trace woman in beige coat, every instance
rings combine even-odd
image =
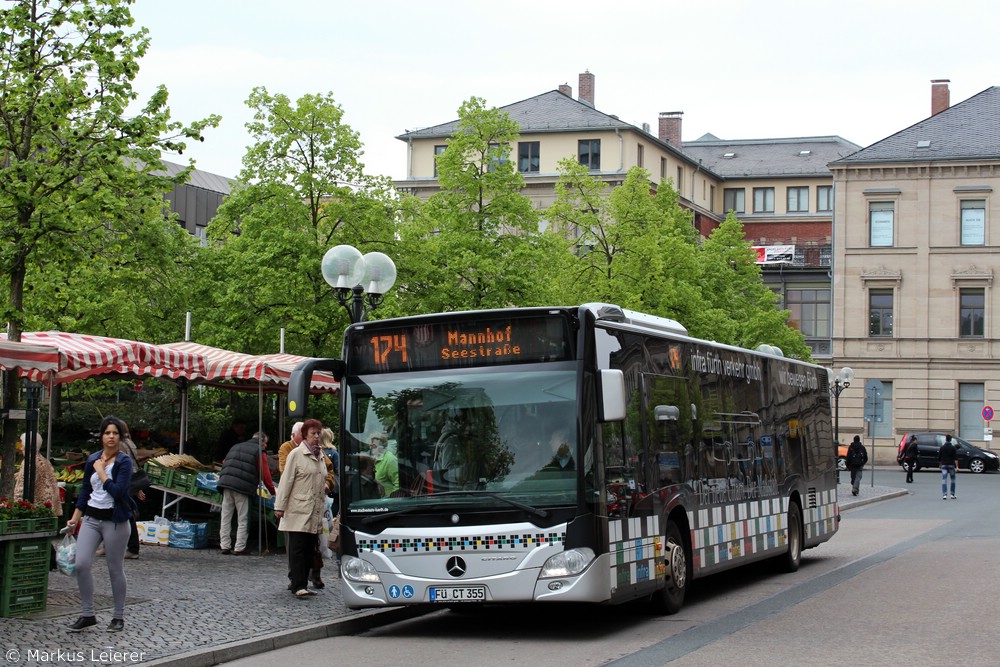
[[[296,597],[315,595],[315,591],[308,589],[308,580],[318,546],[318,539],[322,531],[325,506],[325,488],[327,471],[324,457],[320,448],[320,439],[323,427],[319,420],[311,419],[303,423],[301,430],[302,442],[290,452],[281,476],[274,505],[275,516],[280,519],[279,530],[286,532],[286,549],[288,554],[290,587]]]

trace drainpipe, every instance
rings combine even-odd
[[[619,129],[615,128],[615,133],[619,140],[619,148],[620,160],[619,167],[618,171],[624,173],[624,139],[620,133]]]
[[[408,152],[407,153],[407,180],[413,180],[412,163],[412,136],[407,139]]]
[[[699,158],[698,164],[692,177],[692,182],[691,186],[692,190],[691,201],[692,203],[696,202],[695,197],[696,177],[699,172],[702,165],[703,160]]]

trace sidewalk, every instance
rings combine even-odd
[[[128,586],[124,632],[106,632],[112,605],[108,574],[101,558],[95,565],[94,572],[98,625],[77,634],[66,629],[79,615],[80,605],[75,578],[50,572],[47,610],[23,618],[0,618],[0,645],[5,653],[5,664],[15,665],[144,664],[186,666],[210,665],[265,652],[277,647],[324,637],[353,633],[415,615],[412,608],[354,611],[345,608],[332,561],[322,570],[327,587],[312,597],[299,600],[287,590],[287,561],[283,552],[264,555],[222,556],[218,549],[191,550],[143,545],[139,559],[125,561]],[[101,655],[101,651],[120,651],[119,655]]]
[[[841,471],[838,483],[838,501],[841,511],[862,506],[875,502],[908,494],[904,481],[905,475],[898,466],[880,466],[875,469],[874,486],[872,486],[872,471],[866,467],[859,489],[859,496],[853,496],[851,492],[850,477],[850,471]]]
[[[94,570],[98,625],[78,634],[65,630],[79,615],[79,600],[75,579],[54,572],[50,574],[47,610],[23,618],[0,618],[0,644],[8,665],[73,665],[98,663],[168,665],[175,667],[201,667],[259,654],[277,648],[315,639],[355,633],[425,613],[427,608],[398,607],[384,610],[351,611],[345,607],[332,561],[323,570],[326,587],[313,597],[298,600],[286,588],[287,561],[283,553],[225,557],[216,549],[191,550],[143,545],[139,559],[124,561],[129,583],[124,632],[106,632],[112,604],[107,570],[100,558]],[[858,496],[851,496],[849,473],[841,472],[838,496],[842,511],[908,493],[903,488],[880,485],[903,480],[888,468],[876,470],[874,488],[867,470]]]

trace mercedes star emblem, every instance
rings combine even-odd
[[[461,557],[456,556],[449,558],[446,565],[446,569],[449,574],[454,577],[461,577],[467,572],[467,566],[464,560]]]

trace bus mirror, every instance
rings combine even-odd
[[[336,359],[327,359],[309,358],[297,364],[290,375],[288,391],[288,414],[291,419],[305,419],[307,403],[313,372],[317,370],[330,371],[339,382],[347,370],[344,361]]]
[[[654,419],[659,422],[670,421],[679,421],[680,412],[678,407],[670,405],[659,405],[654,408]]]
[[[624,420],[626,416],[626,408],[624,374],[621,370],[613,369],[601,369],[600,374],[600,405],[601,413],[599,417],[601,422],[611,422]]]

